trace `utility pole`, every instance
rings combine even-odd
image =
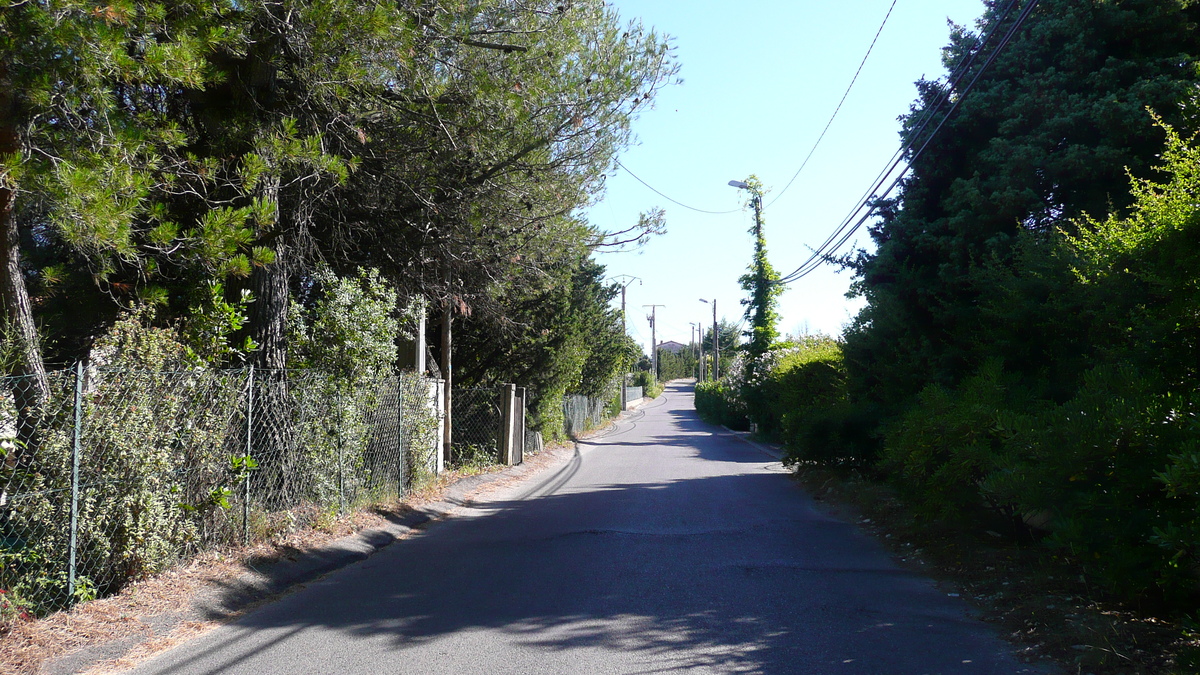
[[[647,317],[649,321],[652,332],[652,372],[654,376],[654,381],[658,382],[658,348],[656,338],[656,308],[661,306],[665,308],[665,305],[657,304],[652,304],[648,305],[643,305],[643,308],[648,307],[652,308],[652,314]]]
[[[719,366],[720,353],[719,336],[719,328],[717,320],[717,305],[715,297],[712,301],[713,313],[713,352],[714,356],[713,371],[713,381],[719,380],[720,367]]]
[[[627,332],[626,309],[626,290],[633,281],[638,281],[639,285],[642,285],[642,279],[631,275],[618,275],[612,278],[621,284],[621,311],[623,326],[623,332]]]
[[[703,339],[702,332],[703,323],[688,322],[695,335],[693,344],[693,348],[696,358],[696,370],[697,382],[703,382],[702,348],[702,343]]]
[[[623,335],[627,335],[626,294],[626,290],[635,279],[641,286],[643,281],[639,278],[631,275],[618,275],[613,278],[621,285],[621,315],[622,319]],[[626,378],[626,374],[622,373],[621,377],[620,398],[621,409],[624,411],[628,402],[626,399],[626,386],[628,382]]]
[[[754,255],[752,265],[752,275],[742,280],[743,289],[751,294],[745,302],[747,306],[746,318],[751,321],[750,341],[746,345],[748,376],[752,375],[758,359],[767,353],[777,336],[775,307],[782,288],[778,282],[778,277],[767,260],[763,230],[762,183],[752,174],[746,181],[728,181],[730,186],[747,191],[750,195],[750,203],[754,212]]]
[[[713,347],[712,352],[714,360],[712,371],[713,375],[713,381],[719,380],[719,360],[720,356],[719,337],[719,329],[717,319],[717,313],[716,298],[710,301],[701,297],[700,302],[712,305],[713,311]]]

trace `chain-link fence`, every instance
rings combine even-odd
[[[620,406],[618,396],[620,381],[614,381],[605,392],[598,396],[569,395],[564,397],[563,404],[564,430],[568,437],[574,437],[580,434],[597,428],[608,418],[616,415]]]
[[[452,416],[453,424],[451,461],[456,466],[495,464],[499,458],[499,447],[503,420],[500,388],[454,388],[452,399]]]
[[[439,419],[430,403],[432,382],[410,373],[338,375],[314,371],[230,371],[142,372],[77,368],[38,377],[0,379],[0,586],[11,602],[38,613],[114,592],[131,580],[159,571],[203,549],[268,539],[360,506],[392,500],[435,470]]]

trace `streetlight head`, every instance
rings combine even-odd
[[[731,180],[727,183],[730,186],[741,189],[748,189],[749,185],[743,181]]]
[[[707,304],[709,302],[707,299],[701,298],[700,297],[699,301]]]

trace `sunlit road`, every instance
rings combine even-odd
[[[584,444],[569,465],[493,495],[463,515],[440,524],[145,664],[137,673],[662,673],[1040,673],[1019,662],[991,628],[968,617],[966,603],[892,563],[881,547],[851,526],[820,513],[773,459],[734,436],[697,420],[689,386],[672,386],[667,393],[605,435]]]

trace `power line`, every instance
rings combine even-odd
[[[1031,14],[1039,0],[1030,0],[998,45],[955,100],[953,104],[885,191],[880,194],[879,189],[913,147],[933,118],[937,110],[946,102],[979,53],[983,51],[998,26],[1002,24],[1020,0],[1012,0],[1000,18],[989,28],[978,49],[971,53],[954,75],[947,89],[947,94],[926,112],[920,125],[910,137],[909,141],[894,154],[888,165],[879,175],[873,185],[835,230],[809,258],[792,272],[780,279],[781,284],[790,283],[806,276],[820,267],[829,255],[841,248],[876,210],[875,196],[886,197],[899,183],[912,166],[926,150],[942,128],[976,84],[981,76],[990,66]],[[859,212],[869,206],[867,212],[850,228],[850,223]]]
[[[876,194],[916,141],[910,140],[893,154],[892,158],[840,225],[804,263],[789,275],[781,279],[781,283],[787,283],[806,275],[823,263],[823,252],[827,250],[837,250],[849,237],[844,237],[830,249],[830,244],[844,232],[855,215],[870,203],[872,196]],[[990,41],[995,31],[1005,21],[1019,0],[1011,0],[999,19],[995,21],[985,34],[979,48],[971,53],[952,75],[946,90],[952,93],[974,62],[975,58]],[[938,110],[948,99],[949,93],[934,104],[925,109],[920,122],[910,139],[916,139],[922,135]],[[860,219],[851,231],[855,231],[865,219]],[[971,86],[968,86],[958,100],[962,100]]]
[[[798,169],[780,192],[764,208],[771,206],[783,196],[806,166],[835,120],[862,71],[893,11],[898,1],[893,0],[887,12],[849,84],[834,111]],[[636,180],[655,193],[673,203],[684,208],[701,213],[716,215],[724,215],[734,213],[740,210],[716,211],[697,208],[674,199],[659,190],[638,176],[626,167],[618,160],[614,160],[618,166],[626,171]]]
[[[677,205],[696,212],[717,215],[722,215],[734,213],[742,209],[735,209],[727,211],[714,211],[697,208],[674,199],[660,191],[638,176],[626,167],[618,160],[614,160],[616,164],[643,185],[660,196]]]
[[[893,0],[884,18],[848,86],[827,123],[798,169],[780,192],[764,208],[768,208],[779,200],[793,183],[806,166],[830,128],[835,118],[836,118],[863,69],[892,13],[898,1]]]

